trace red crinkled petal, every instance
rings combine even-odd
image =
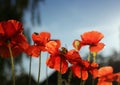
[[[79,54],[76,50],[72,49],[74,50],[71,50],[67,52],[65,57],[66,57],[68,61],[72,64],[76,64],[81,61],[81,58]]]
[[[40,56],[41,48],[40,50],[39,46],[35,46],[33,44],[31,47],[30,45],[26,51],[27,55],[28,55],[32,57],[39,57]]]
[[[50,40],[50,36],[51,36],[49,32],[41,32],[39,33],[34,33],[32,34],[32,38],[35,44],[40,45],[44,45]]]
[[[27,41],[26,37],[22,34],[18,34],[18,35],[12,38],[11,39],[11,43],[14,44],[18,45],[22,50],[23,48],[23,51],[27,50],[28,46],[29,48],[29,43]]]
[[[46,43],[45,49],[51,54],[57,54],[59,52],[60,42],[61,41],[57,42],[59,41],[55,42],[57,41],[48,41],[50,42]]]
[[[5,35],[4,28],[3,30],[2,23],[0,21],[0,36],[1,36]]]
[[[60,56],[56,56],[55,58],[55,62],[54,69],[55,69],[63,74],[66,73],[67,69],[68,69],[68,65],[67,61],[63,59],[61,60]],[[61,70],[60,72],[60,68],[61,66]]]
[[[47,59],[46,63],[48,67],[52,68],[60,72],[61,72],[61,74],[67,73],[66,72],[68,68],[68,64],[67,61],[63,59],[61,60],[60,56],[51,56],[51,57]],[[61,66],[61,67],[60,68],[60,66]]]
[[[5,22],[1,22],[1,25],[4,31],[5,35],[5,37],[11,38],[11,37],[15,36],[23,31],[22,23],[19,22],[15,20],[9,20]]]
[[[108,81],[105,81],[100,78],[99,80],[98,78],[98,82],[97,85],[112,85],[112,82]]]
[[[16,20],[8,20],[8,23],[12,23],[17,33],[21,33],[23,30],[24,29],[22,23]]]
[[[97,31],[88,31],[90,32],[85,32],[85,33],[81,35],[82,41],[86,44],[95,44],[99,42],[104,36],[103,34]]]
[[[113,72],[113,68],[110,66],[104,66],[106,67],[101,67],[98,71],[98,77],[101,77],[112,74]]]
[[[101,43],[96,44],[98,45],[92,45],[94,46],[91,45],[89,49],[90,49],[91,52],[98,52],[102,50],[104,48],[105,44]]]
[[[83,80],[87,80],[88,76],[88,72],[87,71],[83,69],[82,72],[81,71],[81,67],[79,65],[75,65],[71,67],[72,71],[75,76],[79,78],[83,78],[81,79]],[[82,73],[82,76],[83,77],[81,77],[81,72]]]
[[[54,62],[55,64],[54,59],[54,57],[50,56],[46,61],[46,64],[48,67],[53,69],[54,67]]]

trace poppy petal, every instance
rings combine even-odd
[[[82,72],[81,71],[81,67],[79,65],[75,65],[71,67],[73,73],[76,77],[80,78],[82,78],[82,80],[87,80],[88,76],[88,72],[86,70],[82,70]],[[82,77],[81,77],[81,73],[82,73]]]
[[[60,40],[59,42],[57,41],[58,42],[54,41],[48,41],[50,42],[46,43],[45,49],[51,54],[57,54],[59,50],[60,44]]]
[[[22,24],[19,22],[15,20],[9,20],[6,22],[1,22],[1,24],[5,33],[5,35],[9,38],[14,36],[17,35],[17,34],[22,32],[23,30]]]
[[[19,32],[19,33],[23,31],[23,27],[22,23],[16,20],[8,20],[8,23],[12,23],[17,33]]]
[[[106,67],[101,67],[98,71],[98,77],[100,77],[108,75],[113,73],[113,68],[110,66],[104,66]]]
[[[44,45],[50,40],[50,36],[51,36],[49,32],[42,32],[38,33],[34,33],[32,34],[32,38],[35,44],[36,43],[38,45]]]
[[[54,57],[50,56],[46,61],[46,64],[48,67],[53,69],[54,67]]]
[[[67,61],[63,59],[61,60],[60,56],[57,56],[55,57],[54,69],[56,69],[57,71],[61,72],[61,74],[63,74],[66,73],[67,69],[68,69],[68,64]],[[61,68],[61,69],[60,69]],[[61,71],[60,71],[61,70]]]
[[[34,57],[39,57],[40,55],[41,50],[40,50],[39,46],[37,46],[31,45],[33,46],[29,46],[25,52],[27,53],[27,55]]]
[[[89,49],[90,49],[91,52],[99,52],[100,51],[104,48],[105,44],[101,43],[96,44],[98,45],[91,45]]]
[[[81,61],[81,58],[79,54],[76,50],[72,50],[68,51],[65,57],[66,57],[68,61],[72,64],[76,64],[76,63]]]
[[[24,52],[29,46],[29,43],[27,42],[26,37],[22,34],[18,34],[18,35],[12,38],[11,39],[11,43],[16,44],[21,48],[22,48]]]
[[[86,44],[95,44],[99,42],[104,36],[103,34],[97,31],[88,31],[90,32],[85,32],[85,33],[81,35],[82,41]]]
[[[98,78],[98,82],[97,85],[112,85],[112,82],[107,81],[103,81],[99,79]]]
[[[1,22],[0,24],[0,35],[4,35],[5,32],[4,32]]]
[[[49,66],[49,67],[58,71],[62,73],[61,74],[67,73],[66,72],[68,68],[68,63],[64,60],[63,59],[61,60],[60,56],[50,56],[50,58],[48,58],[46,62],[47,66]]]

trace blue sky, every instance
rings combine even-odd
[[[32,29],[31,33],[36,32],[47,31],[51,33],[51,37],[53,38],[60,39],[62,43],[62,47],[63,46],[67,45],[67,48],[70,49],[72,48],[72,41],[75,39],[80,39],[80,35],[85,32],[87,31],[96,30],[102,32],[104,35],[105,36],[103,40],[102,40],[106,45],[104,49],[101,53],[108,55],[111,53],[112,49],[116,49],[118,52],[120,47],[119,42],[119,37],[120,19],[120,0],[45,0],[45,2],[40,4],[41,20],[41,25],[39,26],[35,26],[34,28],[30,28]],[[38,59],[33,59],[33,68],[32,73],[37,80],[37,71],[38,71],[37,67],[38,63]],[[41,78],[42,76],[42,80],[45,79],[45,61],[46,57],[43,56]],[[83,52],[85,53],[86,48],[82,50],[81,55],[84,55]],[[49,70],[50,73],[54,71],[50,69]],[[25,61],[24,64],[28,65]],[[30,24],[28,23],[27,23],[28,25]],[[46,53],[45,55],[47,56]],[[27,69],[26,72],[28,71]]]

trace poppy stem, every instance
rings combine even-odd
[[[86,81],[87,80],[84,80],[82,85],[85,85]]]
[[[10,45],[10,43],[8,46],[11,58],[11,62],[12,70],[12,75],[13,85],[15,85],[15,78],[14,65],[14,61],[12,51]]]
[[[93,77],[92,80],[92,85],[94,85],[95,81]]]
[[[46,65],[46,85],[48,85],[48,69]],[[47,53],[47,57],[48,59],[48,55]]]
[[[38,85],[40,85],[40,76],[41,64],[41,51],[40,54],[39,59],[39,63],[38,67],[39,65],[38,70]]]
[[[29,85],[31,85],[31,67],[32,61],[32,57],[30,57],[29,69]]]
[[[93,57],[93,62],[96,62],[97,53],[95,52],[92,53]]]
[[[81,78],[80,85],[84,85],[84,82]]]
[[[70,84],[72,77],[72,72],[71,69],[68,77],[68,85],[70,85]]]
[[[90,57],[91,57],[89,52],[87,60],[90,62]]]
[[[58,85],[62,85],[62,76],[60,72],[58,72]]]
[[[62,58],[60,61],[60,72],[58,72],[58,85],[62,85],[62,76],[61,72],[62,68]]]

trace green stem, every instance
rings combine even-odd
[[[60,72],[58,72],[58,85],[62,85],[62,76]]]
[[[71,80],[72,76],[72,72],[71,69],[68,77],[68,85],[70,85]]]
[[[95,52],[92,53],[93,57],[93,62],[96,62],[97,53]]]
[[[8,45],[11,58],[11,62],[12,70],[12,75],[13,85],[15,85],[15,78],[14,65],[14,61],[12,51],[10,45],[9,43],[9,47]]]
[[[48,85],[48,70],[46,65],[46,85]],[[47,57],[48,59],[48,55],[47,53]]]
[[[81,78],[80,83],[80,85],[82,85],[82,81],[83,82]]]
[[[85,79],[83,82],[83,85],[85,85],[86,81]]]
[[[93,77],[92,80],[92,85],[94,85],[95,81]]]
[[[41,64],[41,52],[39,58],[39,62],[38,73],[38,85],[40,85],[40,76]]]
[[[61,72],[62,68],[62,58],[60,61],[60,72],[58,72],[58,85],[62,85],[62,76]]]
[[[29,85],[31,85],[31,69],[32,57],[30,57],[29,69]]]
[[[46,66],[46,84],[47,85],[48,85],[48,71],[47,70],[48,70]]]
[[[87,60],[90,62],[90,57],[91,57],[89,52]]]

